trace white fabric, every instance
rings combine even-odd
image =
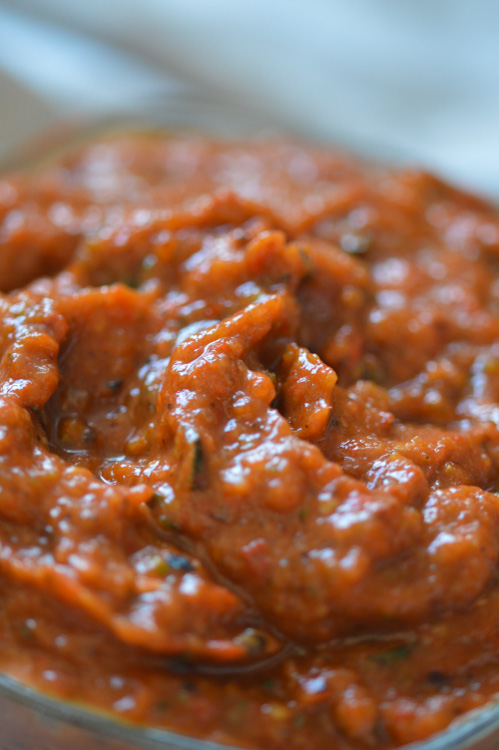
[[[468,186],[499,195],[499,2],[495,0],[253,0],[89,0],[73,3],[66,0],[11,0],[0,7],[0,64],[59,114],[76,106],[93,111],[117,107],[151,92],[170,92],[173,78],[197,84],[206,95],[222,96],[259,114],[261,119],[318,138],[337,141],[375,155],[399,157],[422,164]],[[8,96],[0,79],[0,135]],[[17,46],[8,42],[17,34]],[[23,50],[21,39],[28,40]]]

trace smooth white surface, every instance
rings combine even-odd
[[[61,110],[113,108],[151,91],[168,91],[172,75],[199,85],[204,92],[217,94],[257,112],[264,119],[311,135],[353,145],[377,154],[394,154],[425,165],[474,188],[499,195],[499,2],[495,0],[230,0],[87,0],[83,3],[50,0],[7,0],[0,9],[0,64]],[[0,83],[0,129],[6,99]],[[15,25],[18,45],[6,45]],[[29,27],[29,49],[19,40]],[[31,14],[28,19],[14,15],[20,10]],[[34,23],[36,17],[46,19],[44,24]],[[5,34],[5,18],[11,27]]]

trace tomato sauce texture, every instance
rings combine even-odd
[[[272,750],[387,750],[431,735],[499,693],[499,216],[491,206],[418,171],[391,171],[321,148],[273,140],[223,144],[198,137],[136,135],[102,138],[29,173],[0,178],[0,667],[51,694],[97,707],[129,720],[244,747]]]

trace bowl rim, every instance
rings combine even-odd
[[[66,700],[44,692],[0,671],[0,700],[5,699],[32,710],[45,720],[51,720],[84,730],[105,739],[122,741],[146,750],[157,750],[169,748],[173,750],[242,750],[233,745],[229,745],[181,734],[165,728],[134,723],[115,717],[112,713],[97,709],[88,704]],[[494,732],[499,730],[499,696],[487,704],[463,715],[454,721],[445,729],[427,739],[403,745],[404,750],[471,750],[476,747],[476,743],[491,738]]]

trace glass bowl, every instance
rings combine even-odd
[[[95,709],[49,696],[0,672],[0,750],[238,750],[234,747],[182,735],[168,730],[128,723]],[[98,136],[117,132],[154,131],[170,132],[189,131],[223,137],[244,137],[261,131],[274,133],[285,130],[288,135],[306,135],[281,128],[281,123],[263,121],[258,114],[235,106],[227,101],[208,99],[199,91],[186,89],[178,91],[163,102],[144,101],[135,103],[133,108],[96,117],[79,116],[59,124],[15,150],[0,163],[0,171],[32,168],[59,155],[68,149]],[[403,745],[405,750],[499,750],[499,699],[459,718],[445,730],[424,741]],[[377,144],[364,141],[338,144],[364,158],[391,163],[407,161],[398,151],[388,152]]]
[[[232,747],[187,737],[166,730],[127,724],[103,714],[85,709],[76,704],[54,699],[20,683],[5,675],[0,674],[0,747],[4,750],[236,750]],[[444,731],[425,741],[403,746],[405,750],[496,750],[499,746],[499,704],[495,703],[482,709],[472,712]]]

